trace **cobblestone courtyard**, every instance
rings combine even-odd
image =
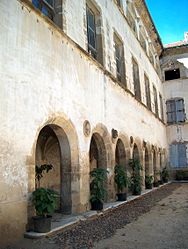
[[[188,183],[174,183],[165,186],[127,204],[123,205],[117,209],[100,216],[96,219],[93,219],[81,222],[71,229],[55,235],[49,238],[38,240],[23,239],[19,244],[13,247],[8,247],[12,249],[89,249],[93,248],[98,249],[116,249],[120,248],[131,249],[175,249],[179,248],[184,249],[188,249],[188,238],[187,234],[188,220]]]

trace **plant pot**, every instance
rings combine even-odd
[[[159,187],[160,183],[159,185],[159,182],[154,182],[153,186],[154,184],[154,187]]]
[[[94,201],[92,202],[91,203],[91,210],[102,210],[103,208],[103,203],[100,201]]]
[[[38,216],[33,217],[34,229],[35,232],[41,233],[45,233],[50,231],[51,229],[51,223],[52,215],[51,217],[50,215],[46,217]]]
[[[164,180],[160,180],[159,183],[161,185],[165,184],[164,183]]]
[[[147,183],[145,185],[146,189],[152,189],[153,185],[151,182],[151,184]]]
[[[164,184],[165,183],[168,183],[168,179],[163,179]]]
[[[141,195],[141,190],[133,190],[132,194],[135,195]]]
[[[115,195],[117,195],[117,201],[126,201],[127,199],[127,193],[120,193]]]

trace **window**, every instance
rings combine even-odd
[[[179,143],[175,144],[171,144],[169,149],[170,161],[171,167],[176,168],[182,168],[187,166],[187,144],[185,143]]]
[[[150,85],[149,80],[146,75],[144,76],[145,80],[145,88],[146,102],[147,107],[151,110],[151,104],[150,89]]]
[[[63,14],[62,8],[63,4],[62,3],[63,0],[56,1],[54,0],[32,0],[33,5],[38,9],[46,16],[52,20],[55,24],[61,28],[63,27],[63,21],[62,12]]]
[[[98,61],[102,64],[103,64],[102,42],[101,27],[101,19],[99,11],[91,4],[90,4],[86,6],[87,28],[87,35],[88,47],[88,51],[92,56],[92,57]],[[96,31],[97,29],[97,33]]]
[[[173,69],[175,70],[171,70],[165,71],[165,81],[177,79],[181,78],[180,77],[180,70],[178,69]]]
[[[54,19],[54,0],[32,0],[33,5],[41,11],[44,15],[48,17],[52,20]]]
[[[154,102],[155,113],[158,117],[159,115],[158,108],[158,104],[157,93],[156,89],[153,85]]]
[[[133,15],[129,9],[127,9],[127,19],[129,24],[131,28],[134,32],[137,38],[137,33],[136,20],[135,22],[136,18],[134,17],[133,16]]]
[[[140,32],[140,43],[145,52],[147,53],[147,48],[146,41],[142,34]]]
[[[123,44],[119,38],[118,39],[117,35],[114,35],[115,51],[116,70],[117,79],[121,82],[125,82],[125,73],[124,56],[124,51]]]
[[[132,59],[133,69],[133,78],[134,88],[135,98],[140,101],[141,101],[141,96],[140,83],[139,74],[139,70],[138,65],[134,59]]]
[[[164,115],[163,106],[163,102],[161,94],[159,94],[160,106],[161,119],[164,121]]]
[[[96,39],[96,31],[95,20],[95,16],[91,9],[90,10],[87,6],[87,28],[88,44],[88,51],[91,52],[92,56],[96,59],[97,58],[97,54]]]
[[[167,108],[167,123],[170,124],[182,122],[185,122],[186,117],[185,113],[184,104],[184,100],[180,98],[176,99],[167,100],[166,104]]]

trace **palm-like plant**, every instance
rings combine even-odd
[[[114,169],[114,179],[117,186],[118,193],[122,193],[123,191],[127,186],[128,181],[126,172],[124,167],[120,165],[116,165]]]
[[[108,171],[106,169],[100,168],[94,168],[90,173],[91,180],[90,187],[90,191],[91,195],[90,197],[90,201],[93,202],[97,201],[100,202],[104,201],[105,197],[107,193],[107,192],[104,186],[105,182],[107,179],[107,175]]]
[[[141,194],[141,190],[142,178],[140,174],[140,172],[142,169],[142,167],[140,163],[139,159],[136,159],[134,158],[129,160],[129,164],[132,169],[132,173],[130,181],[130,185],[129,186],[131,190],[133,195],[136,195]]]

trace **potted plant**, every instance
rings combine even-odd
[[[159,187],[160,183],[160,181],[158,180],[160,177],[160,172],[159,171],[155,171],[155,174],[153,186],[155,187]]]
[[[57,202],[58,194],[57,192],[51,189],[41,188],[37,188],[32,194],[32,201],[34,205],[36,212],[37,216],[33,217],[34,225],[34,231],[37,232],[42,233],[49,232],[51,229],[51,220],[52,216],[51,215],[55,210],[57,206]]]
[[[40,187],[40,181],[43,176],[44,172],[48,173],[49,171],[53,169],[53,165],[49,164],[43,164],[39,166],[37,164],[35,167],[35,173],[36,187]]]
[[[146,189],[152,189],[153,185],[153,176],[152,175],[148,176],[150,175],[146,175],[145,178],[145,185]]]
[[[103,202],[107,193],[107,192],[104,186],[107,179],[107,175],[108,171],[106,169],[100,168],[94,168],[90,173],[91,180],[90,187],[90,191],[91,197],[90,195],[91,209],[94,210],[102,210],[103,208]]]
[[[162,180],[164,183],[167,183],[169,179],[169,172],[167,168],[168,167],[164,167],[162,170],[161,174]]]
[[[55,210],[57,206],[57,202],[58,194],[57,192],[53,190],[48,188],[44,188],[40,187],[40,181],[43,176],[44,172],[48,173],[54,167],[50,164],[45,164],[38,166],[36,164],[35,169],[36,189],[32,194],[32,202],[35,208],[36,214],[36,215],[38,215],[33,217],[34,231],[37,232],[41,233],[48,232],[51,230],[51,215]]]
[[[118,198],[117,200],[120,201],[125,201],[127,198],[127,193],[125,191],[126,186],[127,188],[128,181],[126,172],[124,167],[120,165],[116,165],[114,169],[114,180],[117,186],[117,194],[116,194]]]
[[[142,167],[140,163],[139,159],[136,159],[134,158],[129,160],[129,164],[132,169],[132,175],[131,175],[129,187],[132,192],[133,195],[140,195],[141,193],[142,178],[140,174],[140,172],[142,169]]]

